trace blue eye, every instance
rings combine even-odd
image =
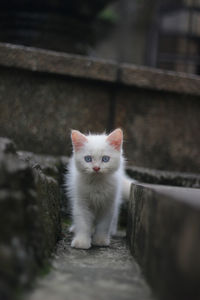
[[[108,162],[110,159],[110,157],[105,155],[105,156],[102,157],[102,162]]]
[[[85,161],[89,163],[90,162],[92,162],[92,157],[89,155],[84,157]]]

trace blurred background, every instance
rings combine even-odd
[[[124,145],[125,153],[130,165],[166,170],[199,172],[199,120],[200,116],[199,103],[199,80],[197,76],[200,72],[200,0],[87,0],[83,1],[79,0],[1,0],[0,5],[0,70],[1,74],[0,91],[0,136],[5,136],[14,140],[20,149],[39,153],[57,155],[71,155],[70,128],[78,129],[84,132],[108,132],[117,127],[123,128],[126,141]],[[23,46],[33,47],[25,50]]]
[[[87,0],[83,1],[79,0],[72,1],[68,0],[9,0],[11,1],[2,0],[0,4],[0,41],[5,42],[48,49],[65,52],[88,55],[92,57],[110,59],[121,62],[133,63],[139,65],[143,65],[170,70],[199,74],[200,72],[200,0],[97,0],[93,1]]]

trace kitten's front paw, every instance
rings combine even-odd
[[[79,249],[89,249],[91,246],[91,240],[89,238],[83,237],[76,237],[72,240],[71,247]]]
[[[96,246],[105,246],[103,247],[108,246],[110,245],[110,238],[106,236],[94,236],[92,242],[93,245]]]

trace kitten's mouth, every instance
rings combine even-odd
[[[102,175],[102,171],[101,170],[99,171],[95,171],[95,170],[91,173],[96,175],[98,175],[96,176]]]

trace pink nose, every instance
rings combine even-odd
[[[100,167],[93,167],[93,169],[96,173],[97,172],[100,170]]]

